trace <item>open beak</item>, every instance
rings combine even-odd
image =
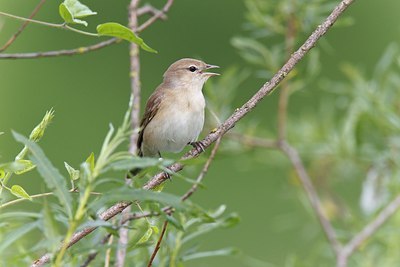
[[[205,68],[205,70],[216,68],[219,68],[219,66],[207,64]],[[220,75],[219,73],[205,72],[203,72],[204,75],[211,76],[216,76]]]

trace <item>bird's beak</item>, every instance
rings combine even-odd
[[[205,70],[216,68],[219,68],[219,66],[207,64],[205,68]],[[205,72],[203,72],[204,75],[211,76],[216,76],[220,75],[219,73]]]

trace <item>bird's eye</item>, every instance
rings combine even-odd
[[[194,72],[198,69],[194,66],[190,66],[188,69],[190,70],[188,71]]]

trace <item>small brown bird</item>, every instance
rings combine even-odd
[[[218,66],[207,64],[199,60],[185,58],[177,61],[171,65],[163,75],[163,81],[157,88],[150,97],[147,102],[144,115],[141,122],[139,136],[137,144],[138,150],[138,155],[142,157],[161,157],[161,152],[181,152],[185,146],[189,144],[199,149],[203,149],[201,145],[196,141],[204,125],[205,100],[202,91],[203,86],[209,77],[220,74],[205,71],[212,68],[218,68]]]

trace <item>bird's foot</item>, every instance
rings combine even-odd
[[[171,174],[169,172],[165,171],[164,174],[165,178],[169,180],[170,181],[172,181]]]
[[[196,152],[201,153],[205,151],[205,145],[201,142],[203,141],[198,141],[196,142],[191,142],[188,144],[192,146],[198,151]]]

